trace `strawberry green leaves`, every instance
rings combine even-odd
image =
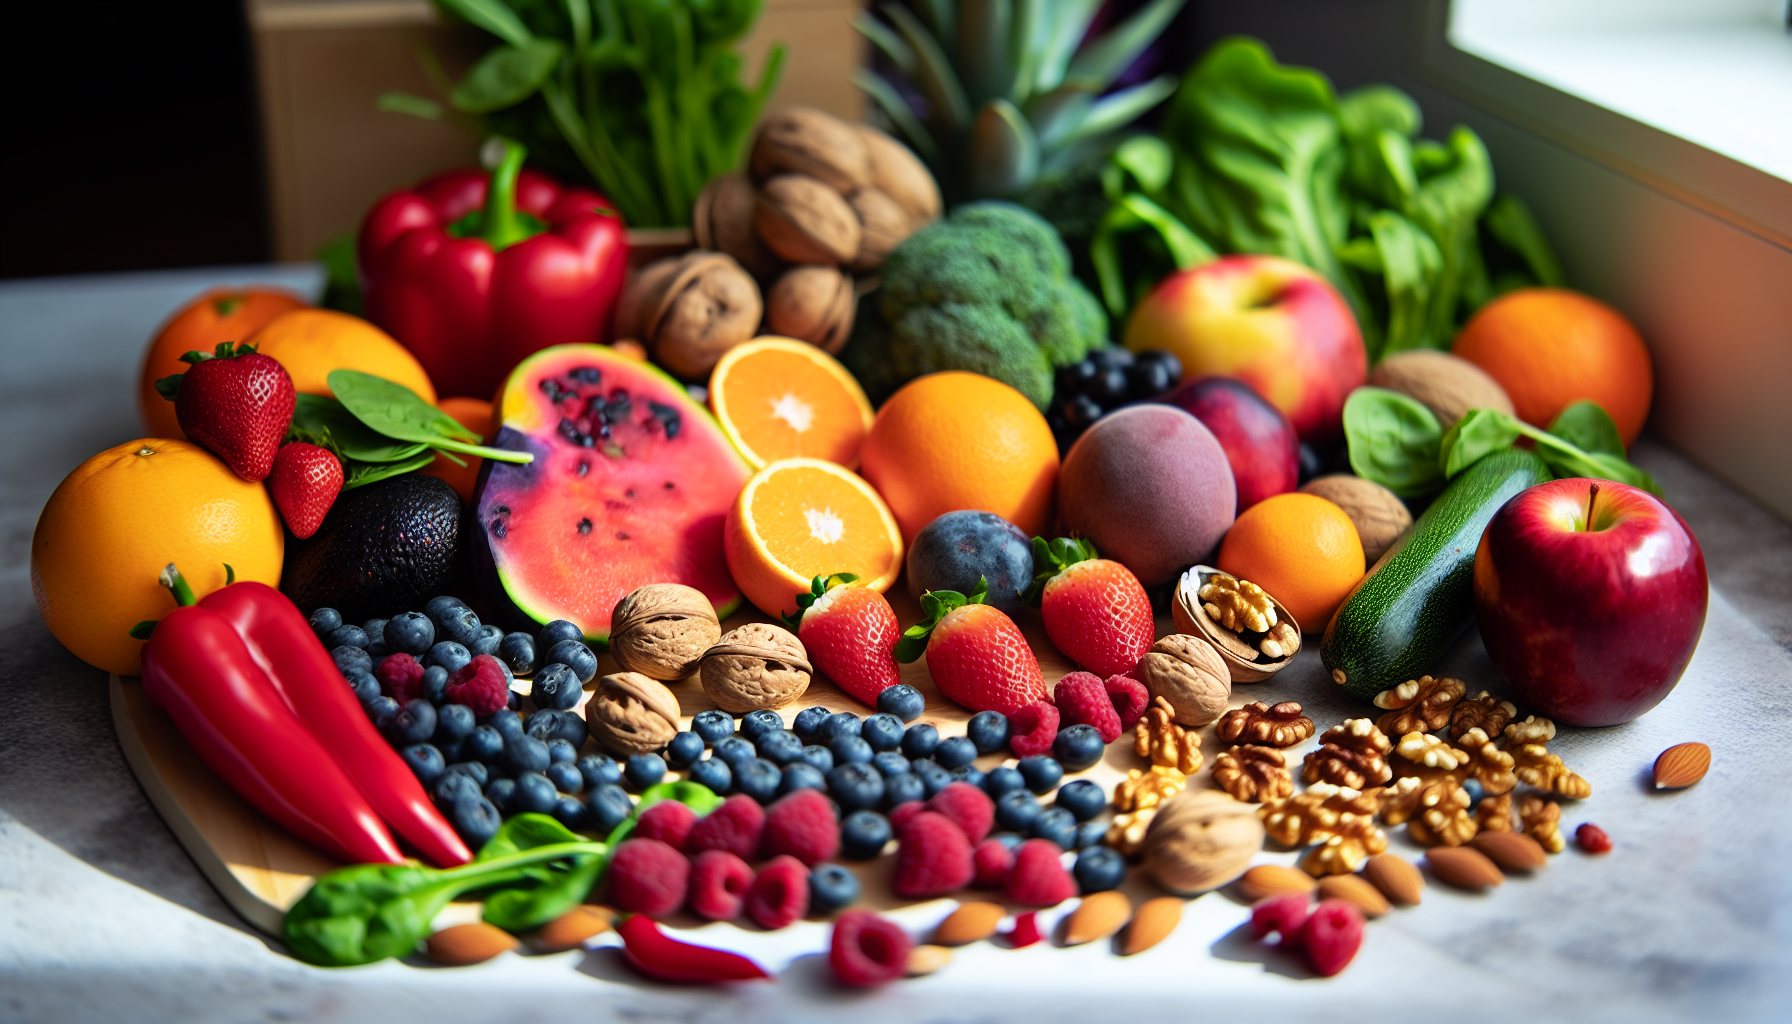
[[[811,592],[796,596],[797,611],[793,613],[785,613],[781,617],[788,627],[795,632],[799,627],[804,613],[829,590],[837,586],[848,585],[857,581],[861,577],[851,573],[836,573],[834,574],[814,577],[811,582]]]
[[[950,612],[967,605],[986,603],[988,588],[986,579],[980,576],[978,586],[968,595],[953,591],[930,591],[922,595],[920,601],[924,617],[922,621],[904,631],[896,646],[895,657],[899,663],[911,663],[919,659],[926,651],[928,641],[934,629]]]
[[[1046,584],[1070,565],[1099,558],[1098,552],[1091,541],[1075,538],[1059,538],[1049,542],[1041,537],[1034,537],[1031,542],[1034,564],[1034,578],[1022,596],[1023,602],[1032,607],[1039,608]]]

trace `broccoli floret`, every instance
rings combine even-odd
[[[899,378],[905,380],[944,370],[962,370],[982,374],[1009,384],[1043,410],[1052,397],[1052,369],[1044,354],[1017,322],[1003,315],[999,308],[985,304],[945,303],[912,307],[902,312],[891,325],[891,360]]]

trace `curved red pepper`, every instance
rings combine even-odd
[[[427,859],[438,866],[451,867],[469,862],[472,855],[462,840],[432,804],[415,775],[377,731],[348,688],[318,638],[294,604],[271,586],[246,580],[221,588],[200,601],[198,606],[220,613],[237,630],[249,653],[285,701],[348,774],[387,825]]]
[[[615,928],[624,942],[623,955],[637,970],[657,980],[683,984],[710,984],[769,979],[770,975],[750,959],[727,951],[687,943],[667,936],[651,918],[639,914],[628,917]]]
[[[167,712],[202,760],[237,792],[295,835],[350,863],[403,863],[402,854],[366,798],[331,754],[284,701],[228,618],[210,607],[178,607],[159,622],[142,653],[145,694]]]
[[[363,220],[356,249],[367,316],[406,345],[424,365],[440,395],[491,398],[510,369],[531,353],[555,344],[605,342],[627,265],[628,245],[623,222],[605,198],[588,189],[564,188],[548,176],[520,169],[521,148],[512,144],[506,163],[491,175],[475,170],[450,171],[381,198]],[[483,234],[457,238],[448,227],[485,207]],[[511,209],[545,223],[546,230],[528,237],[508,219]],[[488,197],[488,183],[496,177],[500,186]]]

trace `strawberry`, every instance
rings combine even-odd
[[[1036,577],[1025,595],[1028,603],[1040,609],[1048,637],[1062,653],[1092,672],[1104,677],[1131,672],[1155,641],[1155,624],[1149,600],[1137,578],[1121,563],[1099,558],[1094,545],[1086,540],[1062,538],[1049,543],[1037,537],[1032,540]]]
[[[900,670],[894,656],[900,628],[894,611],[882,594],[863,586],[851,586],[859,577],[849,572],[813,577],[811,593],[797,595],[798,613],[785,615],[785,622],[795,631],[816,667],[854,697],[873,707],[881,690],[900,682]]]
[[[237,475],[248,481],[262,481],[271,472],[276,454],[292,420],[296,403],[295,387],[285,368],[276,359],[257,353],[253,345],[217,344],[214,355],[192,350],[180,358],[193,366],[186,372],[158,379],[155,386],[163,397],[174,402],[177,422],[188,437],[222,459]]]
[[[274,459],[268,486],[275,503],[292,533],[299,539],[306,539],[315,534],[343,487],[344,471],[339,459],[327,449],[303,442],[291,442],[280,447]]]
[[[993,710],[1008,715],[1045,698],[1046,690],[1041,669],[1021,631],[1007,615],[986,603],[987,582],[982,580],[970,596],[953,591],[929,591],[920,598],[927,619],[904,632],[896,648],[896,660],[907,663],[927,655],[929,670],[942,695],[974,711]]]

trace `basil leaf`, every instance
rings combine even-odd
[[[486,113],[515,105],[532,96],[558,65],[564,49],[558,41],[537,38],[517,46],[500,46],[487,53],[453,89],[450,98],[455,108],[472,113]]]
[[[1549,433],[1576,446],[1587,453],[1606,453],[1623,459],[1626,453],[1619,431],[1610,416],[1596,403],[1583,399],[1570,405],[1548,426]]]
[[[1351,466],[1358,475],[1382,485],[1403,497],[1420,497],[1434,492],[1444,484],[1439,468],[1439,451],[1443,433],[1434,415],[1424,405],[1403,394],[1377,387],[1361,387],[1352,392],[1344,406],[1343,419]]]
[[[367,463],[344,460],[345,474],[344,491],[420,470],[431,465],[435,461],[436,451],[425,446],[419,454],[401,461],[378,463]]]
[[[1459,420],[1445,436],[1440,447],[1439,465],[1445,479],[1453,478],[1488,454],[1509,448],[1521,435],[1522,430],[1519,421],[1498,411],[1485,409],[1472,409]]]
[[[372,463],[396,462],[413,459],[428,446],[420,443],[394,440],[372,430],[362,423],[339,402],[327,397],[308,394],[298,394],[292,426],[319,438],[327,438],[344,460]]]
[[[432,445],[444,439],[461,439],[478,442],[481,438],[401,384],[353,369],[338,369],[330,372],[326,381],[337,400],[362,423],[373,430],[388,437]]]
[[[1574,477],[1587,477],[1611,480],[1639,487],[1661,497],[1661,491],[1650,475],[1619,457],[1606,452],[1588,452],[1548,434],[1536,438],[1536,452],[1559,478]]]

